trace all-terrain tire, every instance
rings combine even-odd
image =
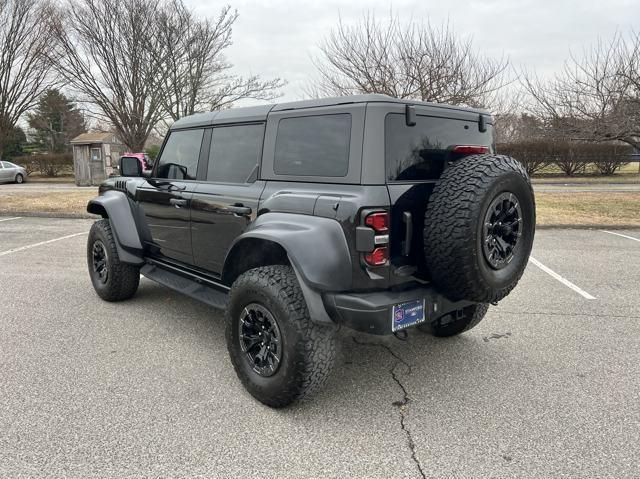
[[[535,200],[529,177],[520,163],[511,157],[500,155],[471,155],[453,163],[445,170],[429,199],[425,215],[424,238],[425,262],[434,284],[442,293],[454,300],[464,299],[484,303],[494,303],[505,297],[516,285],[524,272],[532,247],[535,230]],[[483,249],[486,238],[484,233],[485,219],[490,207],[503,194],[512,194],[513,201],[519,205],[521,216],[518,239],[511,252],[511,257],[499,268],[492,267]]]
[[[460,334],[469,330],[476,326],[484,317],[489,307],[489,304],[475,304],[462,309],[461,314],[454,311],[431,322],[418,325],[417,328],[421,331],[437,337],[448,337]]]
[[[140,268],[135,265],[121,262],[118,255],[115,239],[108,219],[103,219],[95,222],[90,229],[87,245],[87,259],[90,277],[96,293],[104,300],[112,302],[130,299],[137,291],[140,279]],[[105,251],[104,271],[100,265],[99,270],[106,273],[102,277],[94,265],[94,247]]]
[[[290,266],[274,265],[249,270],[237,278],[231,288],[226,316],[226,340],[231,361],[238,376],[247,391],[259,401],[271,407],[278,408],[283,407],[311,394],[322,386],[332,371],[336,354],[335,326],[320,324],[311,320],[303,295],[294,272]],[[278,366],[274,374],[266,378],[255,371],[247,353],[242,350],[240,339],[241,317],[247,305],[258,304],[268,310],[277,323],[281,335],[282,353]]]

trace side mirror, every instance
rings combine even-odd
[[[121,176],[128,177],[142,177],[142,167],[140,162],[138,158],[132,157],[120,157],[120,172]]]

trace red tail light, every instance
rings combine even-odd
[[[371,252],[364,255],[365,262],[371,266],[381,266],[386,264],[388,260],[388,247],[378,247]]]
[[[388,212],[377,212],[376,213],[372,213],[366,216],[365,221],[365,225],[370,227],[374,229],[376,233],[384,233],[388,232]]]
[[[489,153],[489,147],[485,146],[471,145],[459,145],[454,147],[452,151],[459,154],[484,154]]]

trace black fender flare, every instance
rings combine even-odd
[[[87,212],[99,215],[110,220],[111,228],[115,236],[119,259],[127,263],[139,264],[143,263],[142,252],[143,247],[139,235],[128,198],[124,192],[110,190],[89,201],[87,208]]]
[[[264,213],[255,220],[244,233],[235,240],[226,256],[223,271],[229,266],[228,262],[235,248],[239,247],[246,238],[261,239],[279,244],[285,251],[298,279],[312,318],[322,322],[331,322],[322,303],[321,293],[325,291],[339,291],[350,290],[352,283],[352,262],[349,247],[342,227],[337,220],[323,217],[286,213]]]

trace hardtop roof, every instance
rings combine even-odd
[[[191,115],[177,120],[169,129],[175,129],[238,122],[264,121],[270,112],[282,111],[348,104],[377,102],[378,103],[399,103],[420,106],[426,106],[443,109],[489,114],[487,110],[443,104],[426,102],[408,99],[400,99],[382,94],[363,94],[346,96],[315,99],[273,104],[268,104],[219,110]]]

